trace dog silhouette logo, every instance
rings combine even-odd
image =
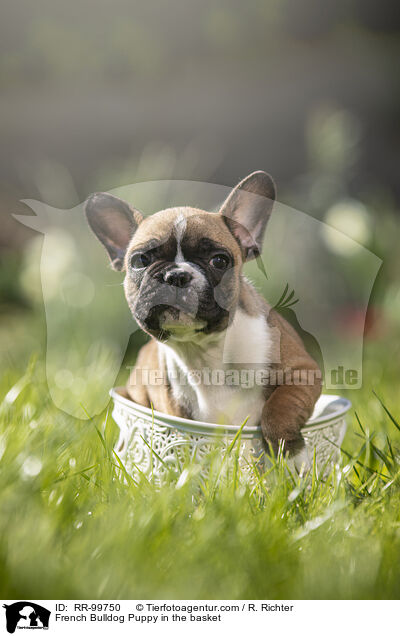
[[[9,605],[5,604],[3,606],[6,612],[6,628],[9,633],[14,633],[16,629],[48,629],[49,621],[51,612],[45,608],[37,604],[30,601],[21,601]]]
[[[50,396],[59,409],[77,418],[89,419],[107,408],[110,387],[114,386],[125,357],[129,358],[137,348],[136,334],[132,339],[131,353],[127,347],[131,337],[140,325],[134,320],[123,293],[121,274],[107,267],[104,249],[93,235],[87,222],[83,203],[69,209],[57,209],[42,202],[30,199],[23,201],[35,215],[13,215],[16,220],[42,234],[39,250],[28,250],[24,273],[27,281],[33,281],[31,272],[36,272],[40,253],[40,283],[28,282],[26,293],[31,294],[32,302],[42,301],[46,322],[46,377]],[[325,372],[325,389],[355,389],[361,387],[365,320],[373,285],[382,263],[381,259],[356,240],[320,219],[275,201],[265,240],[257,259],[246,264],[246,272],[270,303],[296,330]],[[126,185],[103,195],[107,201],[111,195],[121,201],[120,205],[132,206],[150,220],[155,211],[184,206],[211,211],[218,211],[234,190],[217,184],[190,181],[160,180]],[[145,293],[146,302],[137,306],[143,321],[157,314],[157,306],[167,305],[173,307],[172,317],[178,310],[193,316],[199,312],[199,296],[194,288],[188,295],[187,288],[154,281],[153,294]],[[206,301],[228,312],[231,298],[224,283],[229,269]],[[171,236],[183,236],[187,230],[182,221],[175,228],[171,225]],[[226,363],[253,363],[249,359],[232,360],[227,356]],[[247,359],[249,348],[244,344],[242,349]]]

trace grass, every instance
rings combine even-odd
[[[391,404],[395,403],[397,387],[384,373],[374,389],[368,381],[363,389],[349,396],[357,403],[349,418],[350,429],[345,442],[342,465],[322,481],[312,474],[302,479],[288,474],[281,457],[254,488],[234,476],[234,461],[225,462],[228,468],[218,482],[214,472],[202,486],[196,466],[188,464],[185,481],[172,476],[169,484],[159,489],[143,477],[138,484],[125,476],[112,450],[118,431],[108,412],[90,421],[79,421],[57,410],[49,399],[41,360],[32,363],[23,374],[10,368],[1,380],[0,439],[0,596],[4,598],[83,598],[106,599],[141,598],[216,599],[231,598],[309,599],[332,598],[399,598],[400,591],[400,467],[398,461],[399,424]],[[373,368],[366,361],[365,377],[372,377]],[[369,356],[379,367],[378,350]],[[385,356],[384,348],[379,346],[380,356]]]

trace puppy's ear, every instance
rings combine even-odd
[[[131,239],[137,228],[143,219],[142,215],[136,210],[130,207],[128,203],[108,193],[97,193],[90,196],[85,205],[86,217],[91,228],[97,237],[107,250],[110,258],[112,267],[116,270],[122,270],[124,265],[124,256]]]
[[[249,175],[236,186],[223,204],[220,210],[228,227],[242,248],[243,256],[245,261],[255,258],[260,253],[265,229],[271,213],[276,196],[276,188],[272,177],[263,171],[258,171]]]

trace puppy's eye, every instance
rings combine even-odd
[[[224,254],[217,254],[210,260],[210,264],[215,268],[219,270],[225,270],[229,265],[229,258]]]
[[[148,267],[151,263],[153,259],[152,260],[152,255],[148,253],[143,252],[141,253],[137,253],[132,256],[130,262],[132,268],[135,269],[142,269]]]

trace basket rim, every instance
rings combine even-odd
[[[108,392],[115,403],[120,403],[126,410],[130,411],[136,415],[140,414],[146,418],[153,419],[165,426],[178,428],[193,432],[200,432],[202,431],[216,435],[229,433],[234,435],[238,433],[240,426],[205,422],[169,415],[159,411],[138,404],[120,394],[124,387],[114,387]],[[343,419],[348,410],[352,407],[349,399],[335,395],[323,394],[318,400],[313,415],[301,430],[309,432],[317,429],[324,428]],[[254,426],[244,426],[242,430],[242,437],[253,437],[262,435],[260,425]]]

